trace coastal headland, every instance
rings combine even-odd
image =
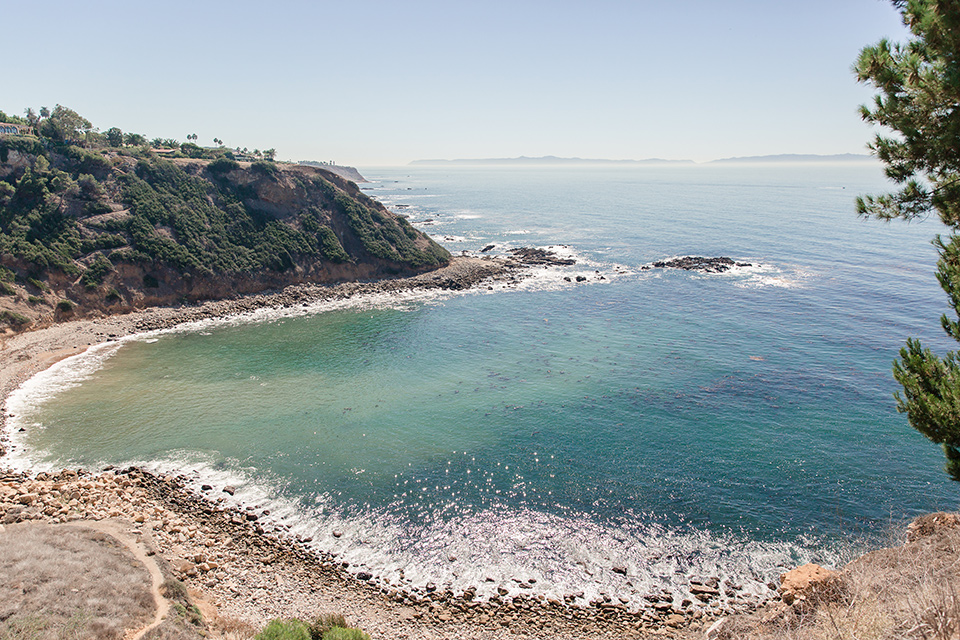
[[[138,309],[194,303],[263,292],[297,284],[331,284],[408,276],[433,270],[448,263],[450,253],[412,225],[360,191],[356,184],[328,168],[268,161],[236,161],[225,151],[186,148],[186,152],[143,147],[58,144],[31,136],[0,137],[0,322],[11,331],[34,329],[65,320],[112,315]]]

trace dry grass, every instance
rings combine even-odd
[[[121,638],[125,628],[139,628],[151,620],[155,610],[148,571],[110,536],[83,529],[30,524],[10,525],[0,535],[0,640],[103,639]]]
[[[143,636],[143,640],[199,640],[204,637],[198,627],[186,620],[181,616],[174,612],[169,616],[158,626]]]
[[[253,640],[260,629],[247,622],[238,619],[221,617],[216,622],[216,627],[224,640]]]
[[[752,615],[727,619],[713,639],[722,640],[960,640],[960,527],[947,527],[902,546],[869,553],[848,565],[841,574],[846,593],[828,601],[791,607],[778,603]]]

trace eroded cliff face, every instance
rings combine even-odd
[[[9,185],[2,215],[15,231],[21,186],[44,170],[58,172],[67,183],[73,178],[80,187],[66,187],[61,194],[48,194],[42,205],[56,223],[69,226],[67,235],[78,248],[65,264],[54,266],[23,242],[7,241],[1,256],[0,322],[9,331],[20,331],[67,319],[117,313],[153,306],[165,306],[252,294],[300,283],[328,284],[411,275],[445,265],[451,256],[431,239],[362,193],[353,183],[323,169],[311,166],[184,159],[169,160],[102,154],[107,165],[93,181],[78,170],[71,173],[71,160],[54,155],[46,159],[11,150],[0,167],[0,179]]]

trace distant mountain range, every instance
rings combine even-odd
[[[514,158],[459,159],[427,159],[411,161],[410,165],[446,165],[469,166],[496,165],[569,165],[600,164],[615,165],[698,164],[691,160],[672,160],[653,158],[637,160],[629,159],[602,159],[566,158],[554,156],[531,157],[521,156]],[[873,160],[872,156],[864,154],[847,154],[828,155],[806,154],[787,154],[725,158],[711,161],[708,163],[776,163],[819,162],[863,162]]]
[[[639,160],[625,159],[616,160],[612,159],[603,159],[565,158],[553,156],[531,157],[522,156],[515,158],[460,159],[449,160],[441,159],[435,159],[415,160],[409,164],[414,165],[516,165],[520,164],[527,165],[590,164],[626,164],[630,165],[641,164],[693,164],[692,160],[670,160],[655,158]]]

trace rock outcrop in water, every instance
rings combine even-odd
[[[530,247],[524,247],[509,250],[508,253],[515,258],[521,263],[527,265],[541,265],[566,266],[575,264],[576,260],[569,258],[562,258],[555,253],[546,249]]]
[[[657,261],[652,263],[652,268],[672,268],[705,273],[722,273],[727,271],[734,267],[750,267],[755,265],[748,263],[737,262],[731,258],[727,257],[713,257],[686,256],[664,261]],[[641,269],[646,270],[651,268],[650,266],[645,266]]]

